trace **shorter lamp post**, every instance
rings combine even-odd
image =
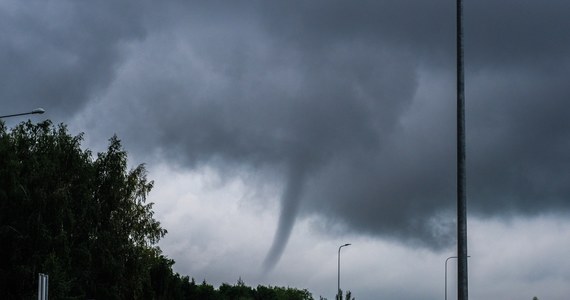
[[[452,257],[448,257],[445,261],[445,300],[447,300],[447,266],[448,260],[454,258],[459,258],[456,256],[450,256]],[[468,258],[471,256],[467,256]]]
[[[348,243],[347,244],[341,245],[338,250],[338,275],[337,280],[338,278],[337,292],[337,296],[338,300],[342,299],[341,298],[340,281],[340,252],[342,247],[350,246],[352,244]]]
[[[0,116],[0,120],[2,118],[14,117],[17,116],[27,115],[36,114],[42,114],[46,111],[45,110],[41,108],[37,108],[32,111],[28,112],[13,114]]]

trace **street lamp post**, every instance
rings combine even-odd
[[[23,113],[21,113],[13,114],[0,116],[0,120],[2,118],[4,118],[19,116],[25,115],[38,114],[42,114],[46,111],[42,108],[37,108],[32,111]]]
[[[348,243],[347,244],[341,245],[338,250],[338,275],[337,280],[338,278],[337,291],[337,299],[340,300],[341,298],[340,281],[340,252],[342,247],[350,246],[352,244]]]
[[[458,300],[468,300],[468,292],[467,231],[466,182],[466,169],[465,122],[465,106],[464,83],[464,55],[463,32],[463,4],[462,0],[457,0],[456,11],[456,32],[457,36],[456,40],[457,76],[457,159],[457,226],[458,276]]]
[[[448,260],[453,258],[457,258],[457,256],[450,256],[452,257],[448,257],[445,261],[445,298],[443,299],[447,300],[447,266]]]
[[[459,258],[456,256],[452,256],[448,257],[445,261],[445,300],[447,300],[447,266],[448,260],[454,258]],[[469,255],[468,257],[470,257]]]

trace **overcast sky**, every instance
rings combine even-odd
[[[165,253],[176,261],[175,271],[217,285],[242,278],[248,285],[283,285],[309,289],[317,299],[319,295],[335,299],[338,246],[348,242],[354,245],[342,249],[342,288],[351,290],[357,299],[443,299],[445,258],[455,255],[455,1],[436,0],[315,1],[55,1],[0,0],[0,114],[18,113],[42,106],[47,112],[32,119],[67,123],[73,133],[85,132],[85,146],[97,151],[105,150],[107,139],[116,133],[123,142],[132,164],[146,163],[156,186],[150,197],[158,218],[169,232],[160,245]],[[570,106],[570,1],[482,0],[465,2],[465,75],[467,134],[467,181],[470,299],[567,299],[570,292],[570,260],[565,258],[570,247],[570,124],[568,117]],[[455,296],[455,264],[449,260],[449,298]],[[11,119],[6,123],[13,126],[19,120]]]

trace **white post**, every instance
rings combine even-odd
[[[48,290],[49,280],[49,276],[46,274],[39,273],[38,284],[38,300],[48,300]]]
[[[43,274],[39,273],[38,282],[38,300],[42,300],[42,275]]]

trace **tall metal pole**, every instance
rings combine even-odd
[[[458,249],[458,300],[468,300],[468,274],[467,251],[467,235],[466,192],[466,173],[465,162],[466,158],[465,143],[465,118],[464,77],[464,58],[463,35],[463,7],[462,0],[457,0],[457,10],[456,14],[457,36],[456,40],[457,44],[457,139],[457,235],[458,239],[457,243]]]
[[[351,245],[350,243],[346,243],[348,244],[341,245],[338,250],[338,266],[337,287],[337,297],[335,297],[339,300],[341,299],[340,281],[340,252],[342,247],[345,247]]]

